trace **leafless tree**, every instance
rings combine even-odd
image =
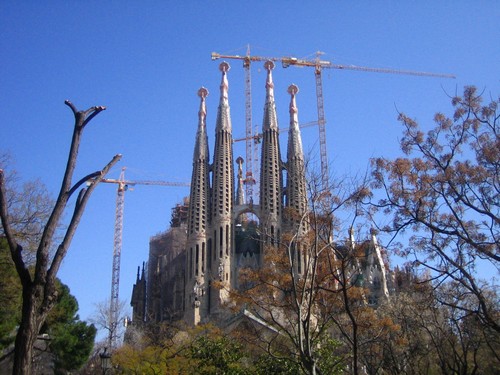
[[[98,330],[102,330],[106,332],[106,337],[116,337],[117,341],[121,341],[123,337],[127,318],[125,308],[125,301],[119,301],[117,313],[118,320],[116,323],[112,321],[113,319],[111,315],[109,299],[104,301],[100,302],[95,305],[96,309],[94,315],[90,318],[90,322],[96,326]]]
[[[50,196],[44,184],[39,180],[30,181],[20,184],[20,180],[14,167],[14,161],[9,153],[2,153],[0,156],[0,169],[6,170],[5,183],[6,195],[7,199],[6,203],[12,230],[15,232],[16,238],[20,245],[22,245],[25,251],[24,256],[27,264],[33,264],[37,246],[42,235],[44,226],[50,215],[54,202]],[[4,231],[0,221],[0,235],[5,236]]]
[[[71,242],[90,196],[96,187],[112,166],[120,159],[122,155],[117,155],[101,170],[87,175],[74,184],[72,182],[74,172],[77,162],[77,157],[83,131],[87,124],[98,114],[106,108],[101,106],[92,107],[84,111],[80,111],[69,101],[64,102],[72,110],[75,120],[69,154],[59,194],[43,231],[36,250],[36,259],[32,270],[30,269],[22,243],[16,234],[11,219],[12,215],[8,211],[8,199],[5,183],[5,172],[0,170],[0,215],[5,237],[8,243],[11,255],[21,282],[23,291],[22,316],[15,343],[14,369],[13,373],[17,375],[32,373],[33,346],[42,325],[57,300],[56,283],[57,274]],[[57,230],[70,198],[78,189],[79,191],[71,218],[63,236],[52,255],[51,253]]]

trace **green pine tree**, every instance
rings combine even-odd
[[[40,334],[47,333],[50,338],[50,347],[55,359],[56,373],[63,373],[80,368],[87,360],[92,350],[96,334],[96,328],[79,319],[77,314],[78,306],[76,298],[70,294],[69,288],[58,280],[57,285],[58,295],[56,304],[48,316]],[[19,279],[15,270],[5,239],[0,238],[0,350],[4,349],[14,342],[17,328],[21,317],[21,295],[22,291]]]

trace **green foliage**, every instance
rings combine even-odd
[[[229,374],[233,375],[246,373],[242,367],[240,361],[243,356],[242,348],[241,344],[231,341],[228,337],[200,336],[191,344],[189,357],[193,360],[193,371],[197,371],[198,375]]]
[[[21,300],[21,285],[13,264],[5,239],[0,238],[0,350],[4,349],[14,342],[15,336],[15,330],[20,320],[22,298]]]
[[[279,358],[267,354],[245,341],[243,337],[236,337],[223,334],[219,329],[209,326],[198,326],[187,331],[174,330],[177,334],[169,336],[166,332],[164,341],[149,341],[150,337],[146,331],[144,341],[137,342],[135,346],[125,345],[113,354],[113,361],[123,374],[160,374],[239,375],[268,374],[296,375],[302,373],[295,358],[284,355]]]
[[[45,322],[44,328],[42,328],[42,333],[46,332],[47,328],[52,326],[70,321],[74,319],[78,310],[78,303],[75,297],[71,295],[68,287],[57,280],[56,282],[57,286],[56,286],[58,293],[56,306],[55,304],[54,308],[50,312]]]
[[[273,349],[271,354],[247,341],[247,332],[239,330],[235,336],[225,334],[215,327],[208,325],[196,327],[186,331],[180,331],[176,328],[171,329],[177,334],[171,335],[164,330],[164,341],[152,340],[148,331],[144,331],[144,337],[133,345],[125,345],[115,352],[113,356],[113,362],[120,369],[120,373],[129,374],[163,374],[232,375],[274,374],[279,375],[296,375],[305,373],[297,356],[285,348],[284,352]],[[317,368],[323,374],[338,374],[342,372],[339,357],[335,354],[340,344],[335,340],[325,336],[318,351]]]
[[[343,373],[344,368],[343,368],[340,356],[336,355],[341,344],[340,342],[330,337],[324,335],[317,351],[318,359],[318,366],[323,374],[338,374]]]
[[[56,305],[49,314],[45,323],[44,328],[51,338],[50,347],[55,357],[56,371],[60,371],[64,370],[68,371],[75,370],[81,367],[88,358],[92,350],[97,330],[93,325],[89,325],[85,322],[80,321],[77,314],[78,308],[78,304],[76,298],[70,294],[69,288],[58,280],[57,283],[58,297]]]
[[[55,356],[56,366],[56,371],[69,371],[77,369],[83,365],[90,355],[96,334],[96,328],[79,320],[77,313],[78,305],[76,298],[70,294],[69,288],[57,279],[57,287],[58,295],[56,304],[49,314],[40,333],[47,333],[50,337],[50,349]],[[0,350],[14,343],[16,328],[19,324],[21,317],[22,291],[21,285],[13,263],[5,240],[0,237]]]
[[[290,375],[300,374],[301,372],[300,368],[296,362],[292,359],[284,357],[275,357],[268,354],[262,354],[258,359],[255,365],[255,373],[260,374]]]
[[[75,370],[81,367],[87,360],[93,347],[94,342],[97,330],[93,325],[89,325],[76,319],[67,322],[55,324],[50,330],[52,339],[50,346],[56,357],[56,370]]]

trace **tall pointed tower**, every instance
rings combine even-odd
[[[275,64],[268,60],[264,65],[266,72],[266,95],[262,127],[260,178],[260,201],[245,203],[242,158],[237,159],[237,188],[235,192],[236,178],[234,169],[232,128],[228,95],[228,63],[222,62],[219,66],[221,73],[220,95],[215,127],[215,142],[213,160],[211,165],[206,125],[206,99],[209,91],[202,87],[198,92],[200,103],[193,159],[193,166],[189,204],[182,205],[184,214],[177,217],[168,231],[154,238],[150,243],[150,268],[153,272],[138,274],[132,300],[134,321],[138,324],[156,321],[184,319],[188,325],[210,322],[223,326],[231,321],[232,310],[226,308],[230,288],[246,288],[243,284],[239,285],[238,276],[242,270],[251,269],[257,270],[262,264],[267,246],[277,245],[283,233],[290,232],[296,235],[291,247],[294,275],[306,277],[308,226],[307,222],[308,208],[305,163],[296,100],[298,86],[289,85],[290,102],[289,109],[290,115],[286,161],[281,160],[279,134],[272,73]],[[364,257],[353,265],[351,272],[356,273],[369,290],[368,302],[376,304],[398,286],[387,267],[383,253],[373,232],[371,242],[359,244],[367,249]],[[352,232],[351,237],[342,248],[347,252],[356,246]],[[409,280],[410,275],[407,271],[404,276],[398,273],[398,279],[404,277]],[[283,177],[286,170],[286,185]]]
[[[261,164],[260,187],[260,196],[261,228],[264,236],[263,240],[264,244],[274,244],[278,241],[281,231],[282,199],[283,182],[282,179],[282,165],[280,153],[278,124],[274,96],[274,86],[272,78],[272,71],[275,65],[272,61],[266,61],[264,66],[267,71],[266,90],[266,100],[264,110],[262,133],[262,145]],[[263,252],[260,253],[262,258]]]
[[[231,267],[233,222],[234,190],[234,178],[232,129],[228,96],[228,86],[227,73],[231,66],[226,62],[222,62],[219,67],[222,74],[222,79],[220,87],[220,98],[216,122],[214,159],[212,169],[213,173],[212,188],[211,231],[209,247],[209,254],[211,261],[211,276],[210,285],[214,279],[222,284],[217,287],[209,286],[210,299],[209,306],[210,313],[217,313],[222,305],[227,299],[227,292],[231,277]]]
[[[306,213],[307,207],[306,181],[305,176],[305,164],[302,143],[301,135],[298,118],[298,111],[296,103],[296,95],[299,91],[298,86],[291,84],[288,89],[288,92],[291,96],[289,109],[290,117],[290,122],[288,136],[287,159],[286,169],[287,173],[286,196],[286,206],[292,208],[301,216]]]
[[[307,221],[303,219],[307,212],[307,197],[305,171],[305,165],[301,135],[298,118],[298,111],[296,103],[296,95],[299,91],[298,86],[291,84],[288,89],[288,92],[291,96],[289,108],[290,118],[288,137],[286,171],[286,191],[285,200],[286,212],[284,215],[284,229],[294,234],[298,234],[296,243],[292,250],[292,261],[294,265],[294,269],[299,275],[303,272],[306,259],[304,249],[307,245],[304,237],[308,230]]]
[[[197,92],[200,99],[200,108],[198,114],[198,126],[193,157],[193,166],[188,217],[188,225],[186,267],[186,309],[185,318],[189,323],[194,325],[199,323],[202,315],[206,315],[207,308],[204,276],[206,271],[208,220],[210,207],[209,200],[210,187],[209,182],[209,155],[208,140],[206,128],[206,98],[209,91],[203,87]]]

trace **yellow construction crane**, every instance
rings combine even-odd
[[[114,184],[118,184],[117,192],[115,217],[114,240],[113,252],[112,273],[111,292],[109,316],[110,320],[109,341],[108,345],[111,351],[116,347],[117,341],[117,334],[119,307],[119,285],[122,242],[123,224],[124,204],[125,192],[130,186],[141,185],[153,185],[179,187],[186,187],[191,185],[189,183],[175,182],[157,181],[125,180],[125,167],[123,167],[118,179],[102,179],[101,182]]]
[[[256,61],[280,61],[284,69],[291,66],[304,67],[313,67],[315,72],[317,104],[319,136],[321,169],[322,187],[324,191],[328,191],[329,179],[326,137],[326,121],[324,113],[324,103],[321,73],[324,68],[331,69],[350,70],[370,72],[423,76],[447,78],[455,78],[455,76],[448,74],[422,72],[418,71],[390,69],[384,68],[376,68],[352,65],[345,65],[335,64],[329,61],[319,59],[323,52],[316,52],[316,58],[311,60],[292,57],[276,57],[250,56],[250,48],[248,47],[246,56],[236,55],[226,55],[212,52],[211,56],[212,60],[223,59],[234,59],[243,60],[243,64],[246,74],[246,115],[247,164],[247,179],[249,174],[253,179],[253,171],[249,169],[249,160],[251,165],[251,145],[252,135],[251,112],[250,63]]]

